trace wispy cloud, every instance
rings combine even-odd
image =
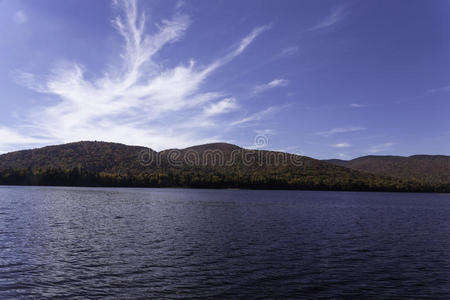
[[[368,149],[368,152],[374,154],[374,153],[378,153],[387,151],[393,147],[394,143],[387,142],[389,143],[385,143],[372,146]]]
[[[364,108],[369,106],[365,104],[353,103],[349,105],[351,106],[349,107],[356,108]]]
[[[347,127],[333,128],[327,131],[316,132],[318,133],[316,134],[324,137],[328,137],[337,134],[352,132],[367,130],[363,127],[354,126],[352,127]]]
[[[279,78],[280,79],[275,79],[265,84],[255,86],[253,90],[253,95],[257,95],[271,89],[279,87],[284,87],[288,85],[289,83],[289,81],[285,79]]]
[[[346,153],[337,153],[337,155],[336,153],[337,157],[341,158],[339,159],[347,160],[351,158],[350,155],[349,155]]]
[[[248,35],[241,40],[237,46],[234,51],[231,52],[227,55],[217,60],[211,64],[206,68],[205,67],[204,73],[207,74],[213,71],[219,67],[229,62],[244,51],[259,35],[265,31],[269,30],[271,27],[270,23],[267,25],[261,26],[256,28]]]
[[[0,126],[0,153],[11,151],[15,145],[20,144],[28,144],[26,145],[41,143],[45,140],[40,137],[36,136],[30,136],[19,133],[17,129]]]
[[[58,100],[56,104],[42,107],[35,113],[30,113],[27,135],[39,134],[54,143],[82,140],[100,140],[121,142],[131,144],[146,145],[155,149],[186,146],[198,143],[209,142],[218,138],[216,133],[207,134],[200,130],[192,130],[193,127],[207,124],[211,127],[222,128],[259,120],[271,114],[275,109],[270,107],[238,121],[229,124],[214,117],[236,110],[239,101],[232,97],[224,98],[223,93],[205,90],[203,83],[214,70],[230,62],[248,48],[259,35],[270,28],[270,24],[256,28],[237,43],[232,51],[209,64],[198,66],[194,60],[171,68],[164,67],[162,63],[155,60],[155,54],[165,46],[175,42],[184,36],[191,22],[189,17],[181,12],[179,6],[172,18],[156,23],[157,32],[151,34],[147,33],[147,14],[139,11],[135,0],[114,1],[114,7],[120,11],[112,23],[124,41],[122,61],[101,77],[93,79],[86,78],[84,65],[76,62],[65,64],[53,69],[49,75],[42,77],[21,71],[17,77],[20,83],[40,93],[50,94]],[[282,86],[286,82],[276,80],[268,84],[269,87]]]
[[[282,49],[280,55],[283,56],[289,56],[293,55],[298,52],[299,48],[298,46],[293,46],[289,47]]]
[[[204,113],[208,116],[212,116],[216,115],[230,112],[237,109],[238,107],[237,102],[236,104],[236,99],[232,98],[226,98],[218,102],[212,104],[204,108]]]
[[[14,13],[13,18],[14,22],[18,24],[23,24],[27,22],[28,20],[26,15],[24,11],[20,10],[19,10]]]
[[[277,132],[275,130],[271,129],[261,129],[257,130],[254,130],[255,134],[260,135],[273,135]]]
[[[346,142],[340,142],[342,143],[337,143],[332,145],[333,147],[338,148],[346,148],[351,147],[351,144],[350,144]]]
[[[428,93],[446,92],[450,92],[450,85],[446,85],[448,86],[445,86],[433,89],[428,90]]]
[[[237,120],[232,122],[231,125],[235,126],[236,125],[242,125],[253,122],[263,120],[263,119],[272,115],[287,106],[276,107],[278,106],[272,106],[264,110],[251,114],[248,116]]]
[[[331,13],[318,23],[309,29],[312,30],[319,30],[332,27],[333,26],[339,23],[347,16],[348,12],[347,6],[343,5],[342,5],[332,9]]]

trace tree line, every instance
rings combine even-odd
[[[361,177],[356,174],[339,176],[339,173],[335,176],[315,174],[297,174],[288,170],[281,173],[267,171],[255,172],[241,172],[237,171],[227,172],[214,171],[208,168],[186,169],[168,168],[153,172],[125,173],[93,172],[81,167],[66,169],[56,168],[34,169],[5,169],[0,172],[0,185],[67,186],[106,187],[178,187],[201,188],[236,188],[259,189],[295,189],[302,190],[367,191],[416,192],[450,192],[450,184],[433,184],[417,181],[407,181],[390,177],[370,176]]]

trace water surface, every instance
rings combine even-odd
[[[56,188],[50,187],[0,187],[0,299],[15,298],[146,298],[293,298],[348,297],[391,298],[397,296],[408,298],[448,298],[450,294],[450,196],[442,194],[411,194],[340,192],[161,189]]]

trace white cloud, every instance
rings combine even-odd
[[[336,155],[341,159],[346,160],[350,159],[350,156],[348,154],[344,153],[337,153]]]
[[[258,135],[273,135],[277,132],[275,130],[271,129],[263,129],[259,130],[255,130],[254,132]]]
[[[363,108],[368,107],[368,105],[355,103],[350,104],[350,107],[355,108]]]
[[[287,80],[283,79],[277,79],[273,80],[266,85],[270,88],[279,87],[287,86],[288,82]]]
[[[28,136],[22,135],[15,130],[7,127],[1,126],[0,129],[0,141],[1,139],[3,145],[7,144],[28,143],[36,143],[41,142],[41,139],[30,136]]]
[[[340,148],[344,148],[351,147],[351,144],[350,144],[346,142],[340,142],[342,143],[337,143],[332,145],[333,147]]]
[[[42,138],[24,135],[18,132],[18,130],[2,126],[0,126],[0,153],[11,151],[16,149],[13,147],[18,144],[36,145],[41,144],[46,141],[42,139]]]
[[[428,93],[446,92],[449,92],[450,90],[450,85],[446,86],[445,86],[433,89],[428,90]]]
[[[234,110],[238,108],[238,106],[236,103],[236,99],[232,98],[226,98],[216,103],[214,103],[209,106],[204,108],[204,114],[208,116],[212,116],[220,114],[227,113]]]
[[[272,25],[263,25],[265,26],[258,27],[253,30],[250,34],[243,38],[237,46],[236,49],[227,55],[217,60],[206,68],[205,69],[204,71],[205,75],[213,71],[219,67],[227,63],[237,56],[241,54],[259,35],[265,31],[270,29]]]
[[[332,27],[333,26],[341,22],[345,17],[348,13],[346,6],[342,5],[337,7],[333,9],[329,15],[328,15],[316,25],[310,28],[310,30],[319,30]]]
[[[369,153],[377,153],[384,152],[390,149],[394,144],[395,143],[393,143],[387,142],[389,143],[385,143],[377,145],[371,146],[368,150]]]
[[[29,124],[28,134],[39,133],[53,143],[68,142],[82,140],[101,140],[148,146],[158,150],[166,148],[181,147],[218,140],[215,133],[206,134],[202,132],[203,126],[223,128],[261,119],[274,109],[268,108],[231,125],[212,118],[222,113],[230,112],[238,107],[237,100],[231,97],[220,100],[222,93],[204,90],[203,84],[206,78],[216,69],[229,62],[244,51],[259,35],[271,26],[264,26],[256,28],[241,40],[231,52],[205,66],[198,66],[193,59],[187,64],[182,64],[172,68],[167,68],[159,62],[154,60],[154,55],[165,46],[178,40],[183,37],[190,23],[189,17],[177,11],[172,18],[156,24],[157,32],[150,34],[146,32],[147,18],[146,13],[139,13],[136,0],[114,1],[114,6],[120,10],[118,16],[111,21],[124,41],[122,60],[114,69],[95,79],[86,79],[84,66],[75,62],[62,65],[52,70],[49,76],[39,77],[24,71],[17,76],[20,83],[40,93],[50,94],[58,100],[54,105],[40,107],[28,116]],[[273,81],[271,85],[280,85],[284,82]],[[196,125],[198,130],[193,130]]]
[[[367,130],[363,127],[359,127],[353,126],[355,127],[349,127],[333,128],[327,131],[318,132],[317,135],[328,137],[336,134],[352,132]]]
[[[272,106],[266,109],[252,114],[246,117],[237,120],[232,122],[231,125],[243,125],[250,122],[259,121],[271,115],[272,115],[280,110],[285,107],[278,107]]]
[[[241,41],[238,48],[234,51],[233,55],[237,55],[242,53],[253,41],[255,38],[263,32],[271,28],[271,25],[267,25],[256,28],[252,31],[250,35],[249,35],[243,39]]]
[[[27,22],[27,17],[23,10],[19,10],[14,13],[13,18],[14,22],[18,24],[23,24]]]
[[[254,95],[256,95],[264,92],[271,89],[279,87],[284,87],[288,85],[289,83],[289,81],[285,79],[279,78],[281,79],[275,79],[265,84],[255,86],[253,92]]]
[[[281,54],[281,56],[289,56],[294,54],[298,52],[299,48],[298,46],[293,46],[289,47],[282,49]]]

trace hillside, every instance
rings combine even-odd
[[[53,168],[58,169],[69,169],[81,167],[91,172],[123,172],[124,170],[140,168],[137,159],[137,153],[148,148],[133,146],[129,146],[117,143],[97,142],[88,142],[84,141],[82,142],[71,143],[55,146],[51,146],[30,150],[24,150],[0,155],[0,170],[9,168],[18,169],[24,169],[31,168],[32,170]]]
[[[416,155],[407,157],[397,156],[366,156],[347,161],[343,160],[326,160],[326,162],[360,171],[386,176],[390,176],[403,179],[430,183],[434,184],[439,183],[450,183],[450,156],[436,155]]]
[[[121,186],[154,187],[203,187],[226,188],[268,188],[334,190],[414,191],[450,191],[450,184],[430,184],[418,181],[410,181],[384,176],[376,175],[338,165],[342,162],[330,163],[302,156],[280,152],[260,150],[251,150],[224,143],[217,143],[195,146],[183,149],[170,149],[158,152],[142,147],[103,142],[79,142],[30,150],[26,150],[0,155],[0,184],[39,185]]]

